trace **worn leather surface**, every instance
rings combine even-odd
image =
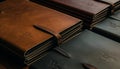
[[[96,14],[105,8],[109,7],[108,6],[108,5],[97,2],[93,0],[51,0],[51,1],[59,3],[67,6],[72,7],[81,11],[88,12],[86,13]]]
[[[54,51],[49,52],[49,54],[43,58],[39,60],[31,65],[31,69],[33,68],[34,69],[42,69],[40,68],[45,69],[84,69],[81,65],[81,63],[85,63],[90,64],[94,66],[98,69],[120,69],[120,54],[119,56],[120,50],[120,43],[114,41],[102,36],[87,30],[84,31],[79,35],[68,42],[60,46],[63,49],[72,56],[69,58],[66,57],[60,54],[53,50]]]
[[[4,41],[8,42],[16,48],[22,50],[20,51],[24,52],[40,44],[53,37],[53,36],[45,32],[39,30],[33,27],[33,25],[40,25],[48,28],[52,30],[57,33],[59,33],[69,28],[74,25],[78,24],[81,20],[70,16],[56,11],[40,5],[34,4],[36,3],[31,2],[28,0],[6,0],[2,2],[0,2],[0,39],[4,40]]]
[[[120,42],[120,10],[118,11],[113,15],[108,18],[100,23],[94,26],[93,31],[94,31],[101,34],[113,39],[119,42]]]
[[[93,0],[31,0],[37,3],[39,3],[52,8],[60,11],[71,15],[79,18],[83,20],[85,24],[86,22],[88,26],[92,23],[97,23],[101,21],[105,18],[106,18],[106,17],[108,14],[108,7],[111,6],[106,4]]]
[[[85,13],[89,15],[96,14],[105,8],[107,8],[109,6],[105,4],[102,4],[102,3],[97,2],[93,0],[87,0],[86,2],[85,0],[48,0],[48,1],[51,1],[55,3],[59,3],[65,6],[68,6],[75,9],[78,9],[81,13],[80,14],[84,13],[85,14]],[[47,1],[47,0],[46,0]]]
[[[95,0],[97,1],[105,3],[111,5],[111,11],[113,14],[116,10],[120,9],[120,0]]]

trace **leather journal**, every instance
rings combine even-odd
[[[97,1],[111,5],[111,12],[113,13],[119,9],[120,9],[120,0],[95,0]]]
[[[31,0],[37,3],[39,3],[55,9],[66,13],[72,15],[81,19],[85,22],[85,26],[89,26],[91,27],[95,24],[105,19],[109,12],[110,8],[109,9],[110,5],[106,4],[93,0]]]
[[[90,31],[86,30],[82,32],[82,33],[71,40],[62,45],[61,44],[61,48],[65,50],[70,56],[70,58],[66,57],[59,53],[54,50],[52,50],[44,57],[42,59],[35,62],[30,66],[30,69],[120,69],[120,54],[119,56],[120,50],[120,43],[114,41],[100,35]],[[83,63],[87,64],[89,66],[83,66]]]
[[[98,24],[97,24],[93,27],[93,31],[97,33],[101,34],[110,38],[119,42],[120,42],[120,10],[116,12],[115,11],[114,15],[110,16],[110,17]]]
[[[81,20],[68,15],[62,13],[46,7],[39,5],[28,0],[6,0],[0,3],[0,43],[3,44],[6,49],[8,49],[16,54],[20,57],[25,59],[25,63],[28,64],[29,64],[35,60],[41,55],[42,58],[43,54],[42,56],[41,54],[53,47],[58,45],[68,40],[73,37],[81,31],[82,23],[82,21]]]

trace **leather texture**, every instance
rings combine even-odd
[[[120,9],[120,0],[95,0],[97,1],[105,3],[111,5],[111,8],[113,14],[116,10]]]
[[[100,23],[94,26],[93,31],[108,37],[119,42],[120,42],[120,10],[118,11],[113,15],[108,18]]]
[[[102,10],[107,7],[106,5],[98,2],[96,2],[93,0],[85,0],[87,1],[81,0],[68,0],[70,1],[66,0],[51,0],[51,1],[59,3],[65,5],[75,8],[80,9],[78,10],[82,10],[89,13],[96,14]],[[99,6],[100,5],[102,6]],[[97,10],[94,10],[95,9]]]
[[[0,3],[0,40],[9,44],[11,45],[4,46],[10,49],[12,49],[13,53],[15,51],[17,51],[16,53],[23,57],[24,55],[26,58],[26,54],[23,53],[26,53],[29,51],[30,51],[27,55],[31,53],[31,48],[33,52],[34,49],[35,51],[37,46],[37,48],[41,47],[40,44],[44,43],[49,40],[49,41],[53,42],[51,44],[54,42],[56,42],[51,38],[54,38],[54,36],[43,31],[35,28],[34,25],[39,25],[47,28],[59,34],[60,33],[61,35],[67,33],[71,36],[68,37],[71,37],[74,33],[75,35],[76,31],[73,31],[73,29],[79,31],[81,27],[81,20],[65,14],[48,8],[34,3],[28,0],[6,0]],[[32,53],[32,56],[30,55],[28,56],[32,57],[34,57],[36,53],[33,55]],[[23,52],[22,53],[18,53],[18,51],[19,49],[19,52]],[[70,30],[67,28],[69,28],[73,28]],[[50,45],[49,43],[49,45],[47,44],[48,48]],[[61,32],[65,31],[64,32],[64,33]],[[71,33],[71,34],[68,33],[72,32]],[[77,28],[76,26],[77,24]],[[44,48],[43,46],[42,48]]]
[[[93,25],[103,20],[104,19],[105,19],[109,12],[108,12],[110,8],[108,7],[111,6],[106,4],[93,0],[33,0],[34,2],[39,3],[44,5],[48,5],[47,6],[63,12],[79,18],[83,20],[86,24],[84,25],[89,26],[91,23],[92,25],[91,24],[91,28],[92,26]]]
[[[30,69],[120,69],[120,54],[119,56],[120,50],[120,43],[114,41],[100,35],[95,33],[88,30],[83,31],[80,35],[79,35],[71,40],[60,46],[63,49],[72,56],[69,58],[66,57],[60,54],[53,50],[48,53],[47,56],[46,56],[32,64],[30,67]],[[82,63],[85,63],[90,64],[96,67],[97,68],[83,68]]]

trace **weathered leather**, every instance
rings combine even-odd
[[[27,55],[31,53],[31,48],[32,50],[32,51],[37,49],[37,48],[41,47],[40,44],[42,43],[46,43],[44,42],[49,41],[49,45],[48,44],[42,48],[46,47],[46,46],[50,46],[50,41],[52,45],[53,43],[57,41],[53,39],[55,38],[51,35],[41,30],[35,28],[34,25],[39,25],[48,28],[56,33],[59,33],[63,36],[61,37],[65,36],[63,34],[67,32],[69,37],[74,36],[72,35],[77,33],[75,32],[79,32],[81,27],[81,20],[73,17],[48,8],[40,5],[38,5],[28,0],[6,0],[0,3],[0,42],[5,42],[5,44],[8,43],[8,45],[4,47],[6,47],[10,49],[17,54],[23,57],[24,56],[29,56],[31,55]],[[36,52],[38,53],[34,53],[35,54],[30,57],[34,57],[35,55],[36,54],[38,55],[40,53]],[[77,25],[77,27],[73,28],[73,27]],[[29,53],[26,52],[30,51]],[[70,29],[72,30],[69,30]],[[69,36],[70,35],[72,36]],[[42,51],[43,53],[43,50]],[[25,53],[27,54],[24,54]]]
[[[96,67],[96,68],[87,68],[88,69],[94,69],[98,68],[96,69],[120,69],[120,54],[119,56],[120,50],[120,43],[114,41],[100,35],[87,30],[84,31],[79,35],[66,43],[60,46],[63,49],[72,56],[69,58],[66,57],[60,54],[55,51],[54,50],[49,52],[46,56],[34,63],[29,67],[32,69],[87,69],[85,68],[83,68],[82,63],[90,64]]]
[[[113,15],[108,18],[100,23],[94,26],[93,31],[108,37],[119,42],[120,42],[120,10],[118,11]]]
[[[108,13],[109,8],[107,7],[111,6],[94,0],[31,0],[37,3],[43,4],[48,6],[49,7],[50,7],[63,12],[68,14],[72,15],[81,19],[86,23],[88,24],[84,24],[88,26],[92,23],[91,27],[96,23],[100,22],[101,21],[105,18],[107,18],[105,17],[109,14]]]
[[[117,10],[120,9],[120,0],[97,0],[95,1],[99,1],[104,3],[112,5],[111,6],[112,13],[113,13]]]
[[[58,45],[62,43],[62,39],[61,41],[62,37],[60,34],[61,33],[57,33],[50,29],[45,27],[43,27],[39,25],[34,25],[35,28],[41,30],[42,30],[47,33],[52,35],[57,39],[57,43]]]

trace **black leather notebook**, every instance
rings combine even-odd
[[[48,56],[43,57],[40,61],[39,59],[38,61],[33,63],[30,67],[32,69],[120,69],[120,43],[114,41],[102,36],[87,30],[84,31],[79,35],[66,43],[60,46],[67,54],[66,55],[65,57],[65,54],[64,52],[64,55],[60,53],[55,50],[50,51],[47,55]],[[94,67],[92,68],[86,68],[82,65],[83,63],[92,65]],[[69,59],[67,56],[66,58],[67,55],[69,55]]]
[[[108,18],[102,22],[94,26],[93,31],[97,33],[101,34],[112,39],[117,41],[120,42],[120,10],[118,11],[113,15]]]

